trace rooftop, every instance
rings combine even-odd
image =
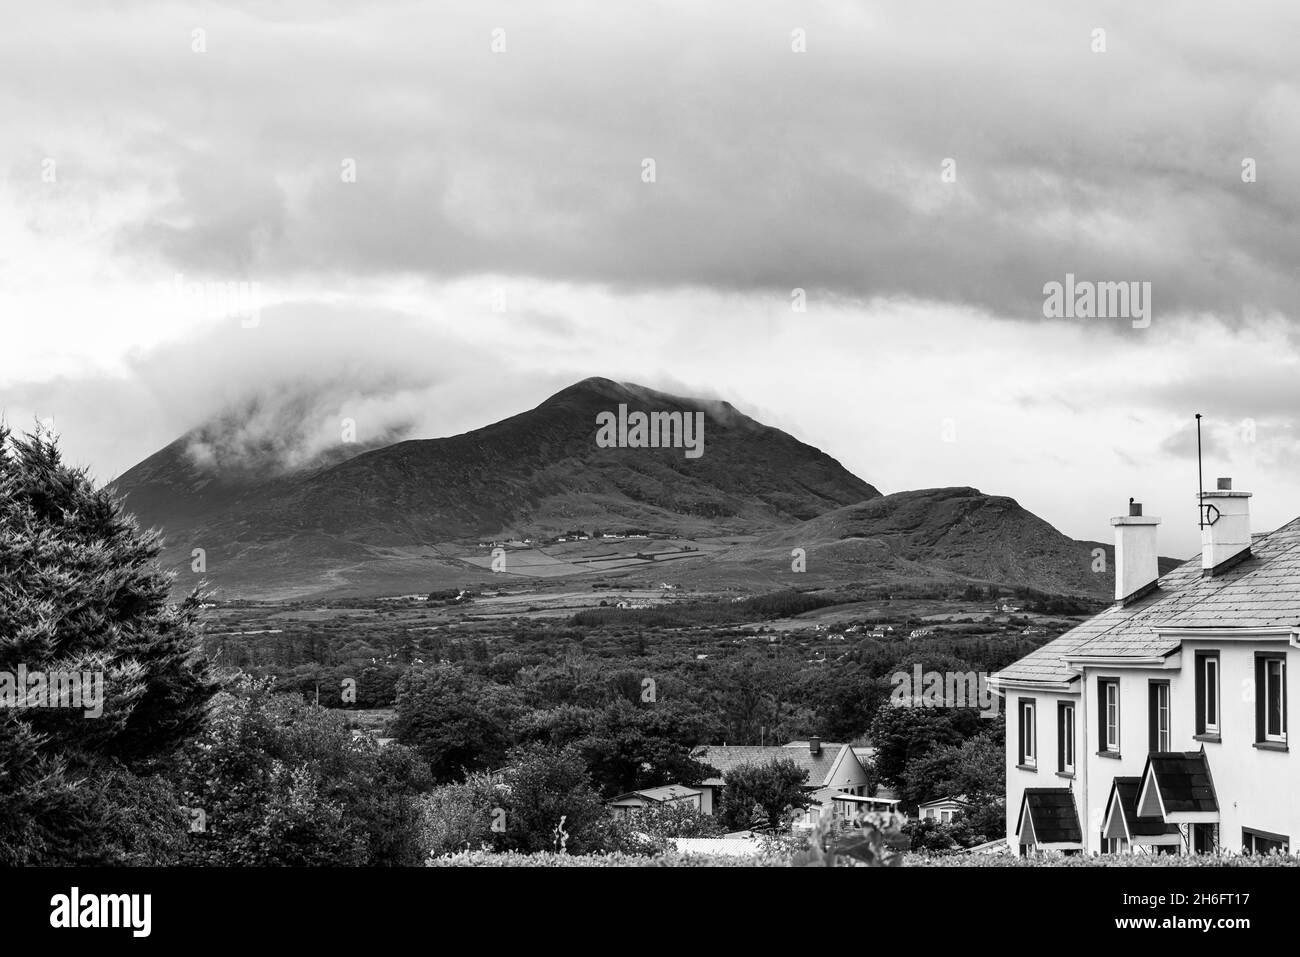
[[[1024,791],[1019,832],[1024,831],[1024,817],[1028,816],[1036,843],[1040,845],[1077,844],[1083,840],[1073,794],[1069,788],[1028,788]]]
[[[1159,635],[1160,630],[1178,628],[1229,628],[1252,629],[1300,627],[1300,517],[1274,531],[1253,539],[1250,557],[1224,573],[1204,578],[1199,555],[1162,577],[1156,590],[1129,605],[1115,604],[992,676],[997,683],[1063,685],[1078,677],[1067,661],[1094,658],[1161,658],[1179,649],[1179,637]]]
[[[739,766],[749,764],[764,764],[780,759],[793,761],[796,766],[808,772],[806,786],[819,787],[825,784],[841,753],[848,746],[840,743],[823,743],[818,754],[812,754],[807,747],[775,746],[699,746],[692,753],[692,758],[714,767],[724,776]],[[703,783],[722,783],[715,778],[708,778]]]

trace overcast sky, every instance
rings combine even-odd
[[[1161,551],[1184,556],[1197,550],[1194,411],[1207,415],[1207,476],[1229,474],[1253,492],[1257,530],[1300,515],[1297,344],[1300,263],[1300,7],[1292,3],[642,3],[278,3],[231,3],[24,4],[8,11],[0,45],[0,404],[14,427],[51,416],[70,457],[107,480],[200,423],[235,410],[239,445],[277,436],[292,456],[334,439],[340,417],[355,418],[360,438],[451,435],[521,411],[575,380],[594,374],[689,394],[718,396],[824,450],[883,491],[962,484],[1013,497],[1073,537],[1106,539],[1131,494],[1164,519]],[[1043,318],[1044,284],[1078,280],[1151,282],[1151,322],[1143,329],[1124,318]],[[187,283],[256,283],[257,322],[227,302],[183,294]]]

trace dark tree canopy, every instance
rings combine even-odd
[[[0,863],[131,862],[148,833],[175,824],[179,809],[141,799],[151,786],[132,779],[152,772],[200,727],[216,684],[201,647],[197,623],[198,593],[175,605],[169,598],[170,579],[156,566],[160,547],[157,535],[142,532],[110,492],[95,488],[85,471],[64,465],[53,437],[41,432],[19,440],[0,424],[0,673],[82,674],[102,676],[102,715],[86,718],[84,710],[65,707],[0,708]],[[124,823],[123,805],[157,806],[163,818],[151,825],[146,814],[125,817],[129,835],[113,825]]]

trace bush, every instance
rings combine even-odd
[[[310,705],[298,694],[276,694],[272,680],[239,676],[215,701],[210,724],[185,755],[180,778],[186,805],[201,814],[202,828],[190,835],[187,863],[221,866],[314,865],[416,865],[428,855],[421,838],[418,797],[431,783],[423,762],[401,745],[380,746],[370,735],[352,735],[343,714]]]

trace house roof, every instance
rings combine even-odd
[[[1081,843],[1082,835],[1073,794],[1069,788],[1028,788],[1024,791],[1018,833],[1023,832],[1025,819],[1027,814],[1035,841],[1038,845],[1069,844]]]
[[[1300,627],[1300,517],[1276,530],[1253,540],[1250,556],[1228,570],[1211,577],[1203,577],[1199,555],[1163,576],[1154,592],[1126,605],[1115,604],[992,676],[996,683],[1059,685],[1078,678],[1066,659],[1162,658],[1179,649],[1179,637],[1159,635],[1165,628],[1230,628],[1257,629]]]
[[[718,769],[724,777],[733,769],[745,764],[764,764],[779,759],[791,760],[800,768],[808,772],[806,787],[823,787],[838,763],[843,751],[853,752],[847,745],[835,743],[822,743],[820,752],[814,756],[806,747],[801,749],[788,746],[699,746],[691,753],[694,759]],[[710,778],[702,782],[706,784],[722,784],[722,779]]]
[[[946,804],[955,804],[967,807],[972,806],[969,800],[965,794],[956,796],[946,796],[918,804],[918,808],[935,807]]]
[[[1143,787],[1154,781],[1166,815],[1175,814],[1217,812],[1219,807],[1206,756],[1203,751],[1190,752],[1157,752],[1149,755],[1146,768],[1140,781],[1139,798]]]
[[[655,802],[667,802],[703,794],[700,790],[680,785],[668,785],[634,791],[619,795],[611,799],[610,804],[636,797]]]
[[[1143,778],[1136,776],[1131,777],[1117,777],[1113,779],[1112,794],[1108,802],[1108,809],[1112,801],[1118,801],[1130,838],[1136,838],[1174,833],[1179,833],[1177,824],[1168,824],[1158,817],[1139,817],[1137,811],[1138,796]]]

